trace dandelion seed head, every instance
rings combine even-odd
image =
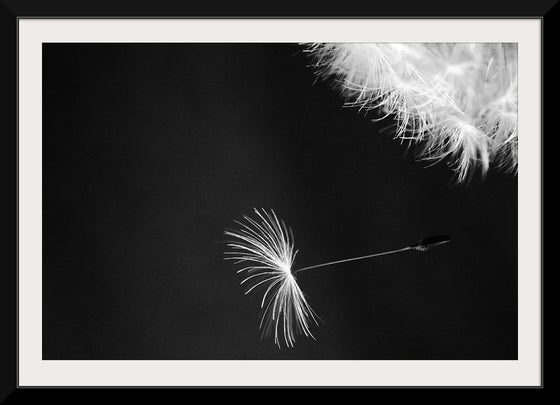
[[[395,137],[409,140],[420,145],[418,158],[433,161],[446,160],[455,171],[459,182],[466,181],[477,168],[484,174],[491,165],[513,172],[517,170],[517,45],[507,43],[409,43],[379,44],[317,43],[307,45],[307,51],[312,55],[317,73],[322,78],[335,78],[336,85],[341,89],[348,105],[364,111],[377,110],[395,119]]]
[[[318,317],[308,303],[305,296],[299,287],[293,273],[292,268],[297,252],[294,247],[294,237],[291,229],[287,227],[283,221],[279,220],[274,211],[259,210],[254,208],[255,217],[244,216],[244,222],[236,222],[239,227],[237,230],[226,230],[224,234],[233,239],[226,244],[229,250],[225,252],[225,260],[232,260],[243,267],[237,271],[245,276],[240,284],[246,288],[245,295],[259,290],[263,292],[261,303],[261,318],[259,326],[264,336],[272,335],[277,346],[293,347],[297,335],[301,334],[314,339],[311,330],[312,323],[318,324]]]

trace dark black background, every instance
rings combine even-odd
[[[43,44],[43,359],[517,359],[517,178],[491,170],[485,180],[475,176],[468,185],[453,186],[452,171],[444,164],[428,168],[414,160],[412,152],[392,138],[389,119],[376,123],[355,109],[341,108],[344,100],[327,83],[317,82],[302,47],[293,44]],[[259,340],[259,298],[244,296],[232,263],[223,261],[222,231],[254,207],[272,208],[293,228],[299,253],[296,267],[402,247],[423,237],[438,234],[451,234],[453,242],[426,253],[411,252],[302,273],[298,282],[325,323],[314,330],[317,341],[299,337],[295,348],[278,350],[271,339]]]

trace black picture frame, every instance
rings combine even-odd
[[[0,65],[2,85],[0,92],[3,107],[0,111],[2,126],[0,132],[3,138],[3,149],[8,157],[2,160],[7,178],[6,186],[8,207],[3,228],[9,242],[5,244],[7,263],[0,272],[0,309],[2,326],[0,357],[0,403],[19,400],[28,396],[31,390],[19,389],[17,381],[17,311],[18,203],[17,199],[18,181],[17,165],[18,143],[17,120],[17,31],[18,19],[23,17],[44,18],[239,18],[432,18],[536,18],[542,19],[542,64],[543,68],[542,83],[543,92],[549,96],[555,92],[554,81],[549,80],[544,88],[544,77],[552,76],[550,63],[546,68],[544,55],[552,54],[553,33],[556,20],[557,0],[538,0],[530,2],[508,2],[504,0],[490,2],[479,0],[458,3],[437,1],[417,2],[408,0],[399,2],[369,2],[367,6],[356,3],[346,3],[342,6],[333,3],[301,4],[294,8],[290,3],[282,2],[256,7],[248,4],[230,3],[218,9],[215,4],[202,2],[166,1],[152,2],[125,0],[78,2],[66,0],[52,0],[47,2],[38,0],[0,0],[0,49],[2,57]],[[550,110],[552,103],[543,103],[543,117],[545,109]],[[540,139],[544,143],[543,130]],[[96,391],[96,395],[101,395],[102,391]],[[50,389],[49,393],[59,391]],[[552,52],[546,53],[547,47]]]

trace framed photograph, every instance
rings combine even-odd
[[[110,8],[92,14],[55,10],[47,15],[8,4],[4,27],[8,58],[5,137],[15,144],[17,200],[16,267],[5,279],[7,320],[16,330],[6,343],[6,388],[0,400],[28,387],[542,387],[542,131],[543,26],[553,2],[536,11],[520,10],[516,15],[405,15],[269,16],[213,16],[160,9],[148,15],[110,15]]]

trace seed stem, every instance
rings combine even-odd
[[[313,269],[347,262],[360,260],[375,257],[392,254],[409,250],[415,249],[415,246],[408,246],[403,248],[384,252],[378,253],[357,257],[351,258],[330,262],[320,264],[306,267],[293,271],[293,274],[295,274],[305,270]]]

